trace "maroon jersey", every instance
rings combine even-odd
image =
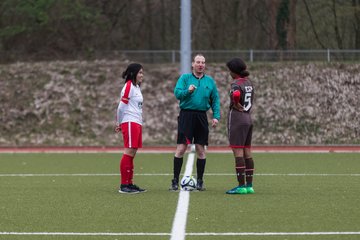
[[[230,109],[228,115],[228,134],[230,147],[237,148],[247,148],[251,146],[252,138],[252,130],[253,126],[250,112],[252,107],[254,95],[254,88],[251,82],[248,78],[240,78],[235,80],[231,85],[230,96]],[[234,102],[233,95],[236,90],[240,91],[240,97],[239,102],[243,107],[245,111],[239,111],[233,108]]]
[[[244,107],[244,112],[250,112],[250,111],[252,107],[254,95],[254,88],[251,81],[247,78],[240,78],[233,80],[235,81],[231,84],[230,97],[230,107],[231,109],[234,103],[233,100],[233,92],[237,90],[240,91],[240,99],[239,103]]]

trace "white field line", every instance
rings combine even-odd
[[[185,233],[185,235],[190,236],[303,236],[310,235],[314,236],[325,235],[360,235],[360,232],[205,232],[201,233]],[[149,232],[147,233],[141,232],[135,233],[125,232],[121,233],[121,232],[116,233],[106,232],[0,232],[0,236],[3,235],[35,235],[58,236],[168,236],[172,234],[168,233],[157,233]]]
[[[288,236],[293,235],[297,236],[310,235],[360,235],[360,232],[232,232],[224,233],[207,232],[203,233],[187,233],[187,235],[196,236]]]
[[[0,153],[5,154],[12,154],[45,153],[56,153],[63,154],[67,153],[71,154],[76,153],[113,153],[122,154],[124,150],[50,150],[26,150],[13,150],[1,150]],[[269,149],[263,150],[259,149],[255,149],[251,151],[254,153],[312,153],[359,153],[360,150],[356,149],[337,149],[333,150],[329,149],[321,150],[323,149],[295,150],[288,150],[284,149],[284,150],[273,149],[273,150]],[[174,150],[138,150],[138,154],[141,153],[147,153],[151,154],[152,153],[156,154],[163,153],[174,153]],[[212,150],[208,150],[207,153],[227,153],[232,154],[230,147],[229,150],[217,150],[219,149]]]
[[[186,235],[186,228],[187,216],[190,198],[190,192],[188,191],[182,191],[180,190],[177,208],[173,222],[170,240],[184,240]],[[192,174],[193,165],[195,156],[195,153],[189,153],[184,174],[186,176],[191,176]]]
[[[171,234],[167,233],[140,233],[142,232],[136,233],[137,232],[131,233],[125,233],[127,232],[121,233],[101,232],[0,232],[0,236],[3,235],[37,235],[58,236],[168,236]]]
[[[72,173],[74,174],[68,173],[51,173],[47,174],[27,173],[12,173],[10,174],[0,174],[0,177],[82,177],[82,176],[86,177],[109,176],[119,176],[119,173]],[[255,176],[291,176],[310,176],[327,177],[331,176],[336,177],[336,176],[341,177],[351,176],[352,177],[359,177],[360,173],[343,173],[339,174],[333,173],[335,174],[319,173],[282,173],[259,173]],[[134,174],[140,176],[173,176],[169,173],[144,173],[142,174]],[[206,173],[205,176],[233,176],[235,173]]]

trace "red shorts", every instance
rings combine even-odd
[[[139,124],[134,122],[126,122],[121,124],[121,129],[123,137],[124,147],[127,148],[142,148],[142,125]]]

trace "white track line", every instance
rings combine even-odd
[[[187,216],[190,198],[190,192],[188,191],[182,191],[180,190],[177,208],[173,222],[170,240],[184,240],[186,235],[186,228]],[[189,153],[184,174],[184,176],[191,176],[192,174],[193,165],[195,156],[195,153]]]
[[[257,153],[335,153],[360,153],[360,147],[357,145],[353,145],[345,146],[347,145],[331,146],[318,146],[314,145],[312,146],[255,146],[252,148],[252,152]],[[41,148],[31,147],[0,147],[0,153],[122,153],[124,148],[116,147],[45,147]],[[173,147],[145,147],[140,149],[139,149],[138,153],[173,153]],[[207,149],[207,153],[227,153],[232,154],[231,148],[223,146],[224,147],[211,147]]]

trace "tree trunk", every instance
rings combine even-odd
[[[352,3],[352,4],[354,11],[354,23],[355,39],[354,43],[355,45],[355,49],[360,49],[360,0],[353,0]]]
[[[290,49],[295,49],[296,47],[296,10],[297,0],[291,0],[289,4],[289,21],[287,35],[287,48]]]
[[[336,8],[336,1],[334,0],[332,0],[332,7],[331,7],[333,15],[334,25],[334,30],[338,47],[339,49],[343,49],[343,42],[341,37],[339,28],[338,23]]]
[[[269,37],[268,39],[270,48],[273,49],[277,49],[278,45],[278,39],[276,31],[276,23],[277,13],[280,3],[281,0],[268,0],[270,1],[265,1],[268,11],[269,19],[269,27],[268,25],[269,32],[268,30]]]

